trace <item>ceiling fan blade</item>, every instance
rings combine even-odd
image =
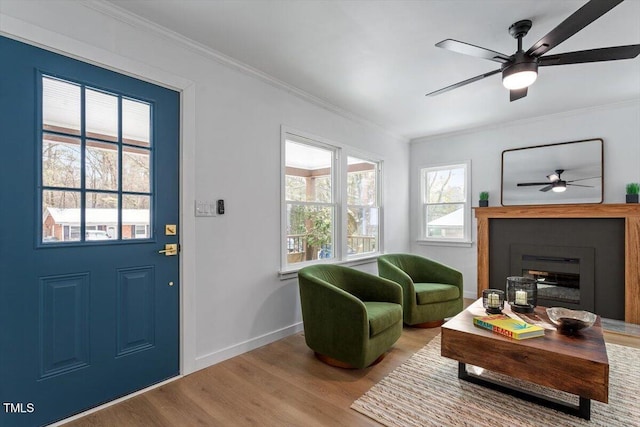
[[[567,183],[567,185],[581,187],[590,188],[594,188],[594,186],[592,186],[576,184]]]
[[[528,55],[539,57],[545,53],[569,38],[612,9],[624,0],[591,0],[566,19],[532,46],[526,53]]]
[[[547,185],[550,183],[546,182],[530,182],[528,183],[519,183],[516,185],[520,187],[525,186],[534,186]]]
[[[480,80],[484,78],[501,72],[499,69],[468,79],[446,87],[426,94],[425,96],[434,96],[454,89],[474,82]]]
[[[459,53],[472,56],[490,60],[501,63],[504,63],[510,60],[509,56],[504,54],[456,40],[450,39],[446,39],[436,44],[435,46],[439,47]]]
[[[540,189],[539,191],[546,192],[552,189],[553,187],[553,185],[547,185],[547,186]]]
[[[567,181],[567,183],[571,183],[575,182],[580,181],[591,179],[601,178],[601,176],[593,176],[595,177],[590,177],[578,179],[572,180]]]
[[[514,89],[510,90],[510,102],[526,97],[527,95],[528,88],[526,86],[525,88],[519,89]]]
[[[603,48],[580,51],[570,52],[554,55],[545,56],[539,59],[539,66],[545,66],[560,65],[584,63],[630,59],[640,55],[640,44],[638,45],[631,45]]]

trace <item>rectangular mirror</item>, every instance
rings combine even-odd
[[[502,173],[501,202],[503,206],[516,205],[561,204],[603,203],[603,139],[591,139],[591,140],[575,141],[505,150],[502,154]]]

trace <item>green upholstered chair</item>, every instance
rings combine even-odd
[[[323,264],[305,267],[298,271],[298,278],[305,338],[306,343],[323,362],[336,366],[352,368],[363,368],[380,361],[402,334],[402,289],[398,284],[377,276],[343,266]]]
[[[417,255],[407,254],[386,254],[378,257],[378,267],[379,275],[400,284],[403,289],[403,315],[404,323],[417,327],[436,327],[441,325],[445,318],[454,316],[463,310],[463,277],[461,273],[447,266]]]

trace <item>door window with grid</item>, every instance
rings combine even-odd
[[[116,241],[151,238],[151,209],[153,202],[151,171],[153,149],[151,129],[152,106],[147,102],[104,91],[74,82],[44,75],[41,78],[42,133],[41,152],[41,201],[42,219],[41,242],[45,244],[94,241]]]

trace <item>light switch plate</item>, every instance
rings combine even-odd
[[[216,201],[211,201],[195,200],[195,217],[211,217],[216,216]]]

